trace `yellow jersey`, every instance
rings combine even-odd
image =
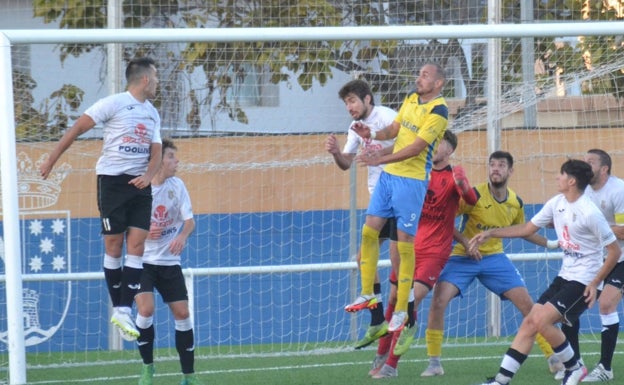
[[[428,180],[432,165],[432,158],[434,151],[444,134],[448,123],[448,107],[444,98],[440,96],[426,103],[421,103],[417,92],[412,92],[405,99],[394,122],[401,124],[396,138],[393,152],[397,152],[414,142],[419,137],[429,144],[419,155],[397,162],[388,164],[383,168],[389,174],[423,180]]]
[[[477,194],[477,203],[473,206],[467,205],[462,199],[458,212],[460,219],[459,229],[463,235],[470,239],[480,232],[493,228],[505,227],[525,222],[525,215],[522,201],[513,190],[507,188],[507,199],[499,203],[492,195],[489,190],[489,184],[485,182],[474,187]],[[479,247],[479,250],[483,256],[492,254],[503,253],[503,241],[499,238],[490,238]],[[457,242],[452,251],[451,255],[467,255],[464,246]]]

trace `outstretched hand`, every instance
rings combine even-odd
[[[480,255],[479,250],[480,245],[487,241],[490,237],[490,235],[488,231],[484,231],[476,235],[469,241],[469,245],[468,250],[469,255]]]
[[[365,147],[355,158],[358,163],[363,166],[376,166],[380,165],[382,153],[378,150],[374,150],[370,148]]]
[[[44,180],[47,179],[53,167],[53,164],[49,159],[45,161],[39,166],[39,171],[41,176]]]
[[[356,121],[351,125],[351,129],[355,132],[361,137],[365,139],[366,139],[370,138],[371,134],[371,130],[369,126],[368,126],[364,123],[360,121]]]

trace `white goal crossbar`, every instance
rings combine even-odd
[[[470,25],[382,26],[337,27],[225,28],[221,29],[209,28],[163,29],[83,29],[78,31],[70,30],[35,30],[0,30],[9,42],[15,44],[98,43],[180,42],[187,41],[228,42],[281,41],[372,40],[406,40],[459,38],[463,39],[480,38],[561,37],[582,35],[587,36],[624,34],[624,22],[610,22],[554,23],[516,24],[476,24]]]

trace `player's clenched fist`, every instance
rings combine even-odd
[[[338,145],[337,138],[332,134],[331,134],[326,138],[325,143],[325,149],[331,154],[335,154],[340,152],[340,150]]]

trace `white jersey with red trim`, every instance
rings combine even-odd
[[[146,172],[149,161],[151,143],[161,143],[160,129],[161,125],[159,114],[153,105],[147,100],[142,103],[137,100],[128,92],[123,92],[101,99],[86,110],[85,114],[91,117],[96,124],[103,124],[103,145],[101,154],[96,165],[96,174],[113,176],[124,174],[136,176],[142,175]]]
[[[343,149],[343,153],[352,154],[356,154],[361,147],[373,150],[380,150],[394,145],[394,139],[380,141],[378,140],[365,139],[361,137],[351,129],[348,129],[347,140]],[[369,116],[360,121],[370,127],[371,131],[378,131],[392,124],[397,114],[397,112],[387,107],[381,106],[374,106]],[[384,166],[368,166],[368,189],[370,194],[372,194]],[[357,121],[354,121],[350,124],[352,125]]]
[[[143,262],[158,265],[168,266],[180,264],[181,259],[179,255],[173,255],[169,250],[169,246],[172,241],[178,234],[182,228],[185,220],[193,218],[191,202],[188,192],[183,181],[176,176],[167,178],[161,185],[152,185],[152,194],[153,200],[152,205],[151,222],[152,226],[162,227],[160,238],[155,240],[151,239],[146,240],[143,258]]]
[[[594,190],[589,184],[586,188],[585,195],[589,197],[600,210],[603,214],[611,226],[624,226],[624,181],[614,176],[610,176],[605,184],[598,190]],[[624,240],[617,239],[621,249],[624,251]],[[624,261],[624,252],[620,257],[619,262]]]
[[[539,227],[545,227],[552,223],[556,231],[559,244],[564,254],[562,265],[558,275],[569,281],[576,281],[586,285],[593,280],[603,264],[604,247],[617,240],[604,216],[588,196],[582,195],[574,202],[568,202],[562,193],[549,200],[537,214],[531,219],[532,223]]]

